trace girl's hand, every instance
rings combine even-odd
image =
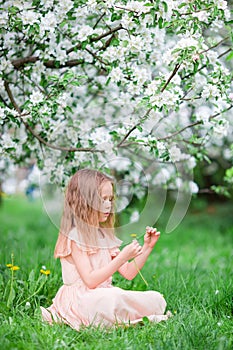
[[[142,248],[136,239],[135,239],[122,250],[119,255],[121,254],[121,256],[124,260],[124,262],[128,262],[127,261],[136,257],[142,253]]]
[[[154,247],[158,240],[160,236],[160,232],[155,228],[147,226],[146,229],[146,234],[144,236],[144,244],[149,247],[152,248]]]

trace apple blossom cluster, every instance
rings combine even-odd
[[[132,185],[134,193],[140,197],[146,193],[147,181],[142,181],[145,176],[151,184],[173,189],[178,188],[196,194],[199,190],[193,178],[193,170],[198,163],[206,160],[217,164],[217,159],[223,157],[230,165],[229,151],[233,138],[233,121],[232,114],[233,100],[232,67],[232,35],[230,11],[225,0],[193,1],[130,1],[70,0],[62,1],[54,0],[12,1],[0,1],[0,57],[0,102],[1,148],[6,164],[11,163],[22,165],[34,163],[56,184],[65,185],[69,177],[77,168],[94,167],[104,171],[123,174]]]

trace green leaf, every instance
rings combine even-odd
[[[106,82],[105,84],[106,86],[110,83],[111,79],[111,77],[109,77]]]
[[[164,18],[160,17],[158,23],[160,29],[164,28],[163,27],[163,19]]]
[[[119,46],[120,40],[114,37],[111,41],[111,45],[114,46]]]
[[[63,79],[61,80],[69,80],[73,78],[74,77],[74,73],[70,70],[68,71],[63,75]]]
[[[49,77],[48,75],[48,80],[57,81],[59,80],[59,77],[56,75],[50,75]]]
[[[12,305],[13,301],[14,300],[16,295],[15,290],[11,284],[10,291],[7,302],[7,306],[8,308]]]
[[[141,133],[143,130],[142,126],[140,125],[138,125],[137,128]]]
[[[146,316],[145,315],[142,319],[144,324],[150,324],[150,321],[148,317]]]
[[[113,13],[111,17],[111,21],[114,22],[112,21],[120,20],[122,17],[122,15],[118,13]]]
[[[85,49],[88,43],[88,41],[85,41],[81,43],[81,48],[84,49]]]
[[[17,14],[19,12],[19,8],[15,6],[12,6],[8,7],[8,12],[11,14]]]
[[[69,83],[72,85],[75,86],[80,86],[80,82],[76,80]]]
[[[34,282],[35,280],[35,274],[34,270],[31,270],[30,275],[29,273],[28,281],[30,282]]]
[[[227,61],[231,61],[229,60],[233,59],[233,51],[230,52],[230,53],[226,58]]]
[[[192,72],[197,73],[198,69],[199,63],[197,60],[194,64],[194,71]]]
[[[181,3],[178,7],[178,8],[182,8],[183,7],[188,5],[186,4],[188,3],[185,2]]]
[[[164,1],[163,0],[162,4],[164,8],[164,11],[167,12],[168,12],[168,6],[166,2]]]

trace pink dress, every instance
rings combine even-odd
[[[160,293],[155,291],[130,291],[119,288],[112,285],[112,276],[93,289],[89,289],[84,283],[80,277],[75,266],[70,258],[71,248],[71,240],[67,238],[67,251],[60,254],[60,258],[62,269],[63,284],[58,291],[51,306],[47,308],[41,307],[42,315],[42,319],[52,324],[52,322],[63,322],[77,330],[83,325],[87,326],[92,325],[111,326],[115,324],[133,324],[142,321],[142,317],[146,316],[152,321],[158,322],[167,319],[167,315],[164,315],[166,305],[166,301]],[[91,265],[95,269],[105,266],[120,252],[119,247],[122,242],[117,238],[109,243],[110,249],[104,248],[88,252]]]

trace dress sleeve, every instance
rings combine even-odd
[[[56,244],[54,252],[54,257],[57,258],[63,258],[71,254],[71,242],[69,238],[67,237],[59,233],[59,235]]]
[[[63,258],[70,255],[71,253],[71,240],[73,240],[78,248],[82,251],[88,252],[87,253],[88,255],[95,254],[97,251],[98,250],[90,247],[87,247],[80,244],[74,239],[72,237],[68,237],[62,234],[59,234],[57,242],[55,247],[54,256],[56,258]]]
[[[69,240],[73,240],[78,248],[82,251],[86,252],[89,255],[97,253],[97,251],[100,249],[97,247],[92,247],[87,245],[84,241],[82,235],[78,232],[76,228],[73,228],[69,233]]]

